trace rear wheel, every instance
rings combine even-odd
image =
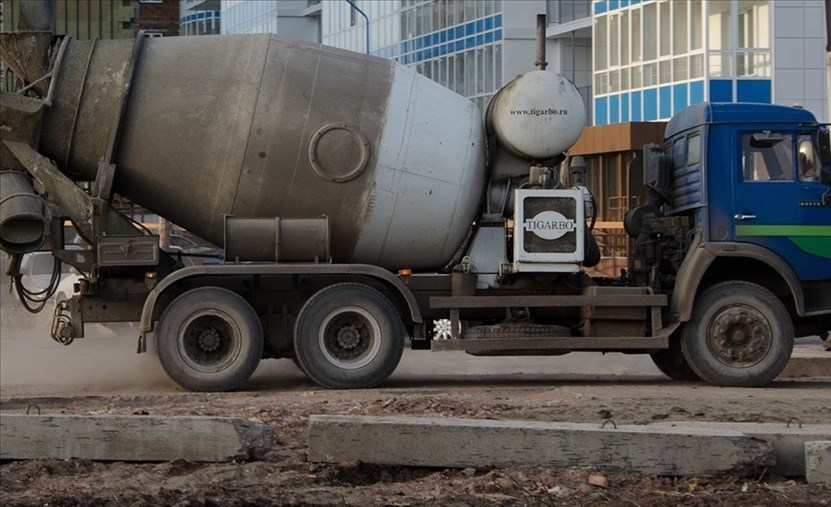
[[[256,368],[263,354],[263,333],[260,321],[251,305],[235,293],[218,287],[202,287],[185,292],[170,304],[161,317],[157,334],[157,349],[162,366],[171,378],[181,386],[194,391],[227,391],[237,388],[250,377]]]
[[[794,342],[793,324],[786,309],[780,300],[768,290],[756,284],[740,281],[731,281],[714,285],[703,292],[696,300],[690,322],[685,325],[681,341],[683,353],[689,365],[702,379],[715,384],[729,386],[762,386],[771,382],[785,367],[790,357]]]
[[[294,342],[295,357],[307,375],[321,385],[334,388],[365,388],[374,386],[385,380],[397,366],[402,355],[404,345],[401,322],[397,311],[387,298],[377,290],[363,284],[343,283],[322,289],[308,300],[299,313],[295,327]]]

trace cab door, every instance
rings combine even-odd
[[[738,142],[740,146],[737,172],[734,176],[733,209],[733,240],[762,246],[775,253],[787,262],[802,281],[831,279],[831,206],[823,205],[823,194],[830,189],[819,181],[819,161],[815,137],[810,132],[788,131],[759,131],[740,132]]]

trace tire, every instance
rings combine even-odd
[[[756,284],[740,281],[718,283],[704,291],[696,300],[690,320],[683,329],[681,342],[683,354],[692,370],[707,382],[724,386],[757,387],[769,384],[785,367],[790,357],[794,342],[793,324],[786,309],[780,300],[768,290]]]
[[[397,366],[403,353],[404,343],[400,316],[389,300],[378,291],[366,285],[353,283],[343,283],[324,288],[311,297],[300,310],[295,326],[294,339],[295,356],[303,371],[313,380],[324,387],[344,389],[369,388],[377,385],[387,379]]]
[[[669,348],[650,354],[652,360],[659,370],[671,379],[679,381],[697,381],[701,379],[689,365],[683,353],[680,337],[674,335],[670,337]]]
[[[171,379],[184,388],[194,391],[218,392],[236,389],[252,375],[263,355],[264,340],[261,322],[251,305],[236,293],[218,287],[203,287],[186,292],[173,301],[162,314],[156,335],[157,349],[161,364]]]

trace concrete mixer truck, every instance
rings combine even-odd
[[[601,257],[592,234],[595,204],[580,179],[580,159],[571,159],[572,182],[566,184],[559,168],[586,123],[586,109],[573,83],[544,67],[544,19],[538,30],[537,70],[518,76],[496,94],[484,115],[466,99],[391,61],[267,34],[84,41],[54,35],[36,13],[30,13],[28,31],[1,34],[0,55],[25,86],[0,98],[3,138],[0,156],[0,247],[14,258],[41,249],[84,273],[72,298],[56,307],[51,336],[64,345],[83,337],[86,322],[139,322],[138,352],[144,352],[151,337],[166,373],[185,389],[219,392],[241,388],[263,358],[293,358],[309,378],[330,388],[367,388],[383,382],[395,369],[406,346],[483,355],[556,355],[578,350],[649,353],[659,368],[673,379],[701,379],[718,385],[757,386],[772,382],[789,360],[795,332],[819,333],[831,328],[831,268],[828,133],[807,110],[766,105],[699,104],[669,122],[664,144],[644,147],[644,183],[650,199],[628,212],[624,225],[634,244],[628,268],[621,277],[592,277],[585,271]],[[224,263],[186,267],[159,246],[159,239],[113,207],[118,194],[224,249]],[[69,249],[63,232],[68,221],[85,241],[83,249]],[[438,339],[432,328],[435,321],[447,322],[448,339]],[[811,163],[815,179],[798,179]]]

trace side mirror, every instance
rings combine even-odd
[[[831,185],[831,134],[827,126],[820,129],[818,133],[819,155],[821,165],[820,174],[820,180],[822,184]]]

